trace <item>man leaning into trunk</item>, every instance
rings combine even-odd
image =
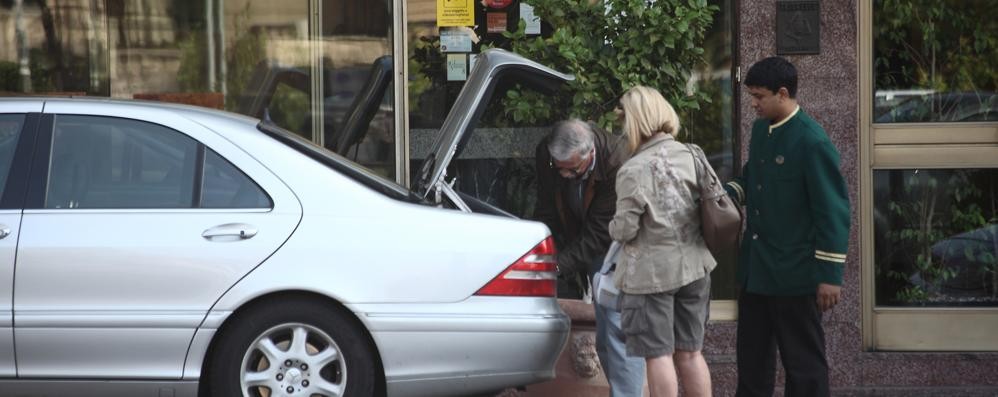
[[[551,229],[558,251],[557,261],[563,276],[592,276],[600,267],[611,242],[608,227],[616,208],[615,180],[618,169],[629,155],[626,142],[616,137],[612,137],[595,125],[576,119],[556,123],[550,134],[540,142],[535,153],[538,189],[534,218],[543,222]],[[641,396],[643,388],[645,370],[643,358],[627,357],[620,324],[620,314],[595,305],[597,331],[596,346],[601,365],[609,383],[612,397]]]

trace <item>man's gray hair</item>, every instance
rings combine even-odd
[[[548,149],[552,157],[557,161],[567,161],[575,154],[582,155],[586,154],[594,148],[594,140],[593,131],[589,124],[578,119],[571,119],[559,122],[552,127],[552,138],[548,145]]]

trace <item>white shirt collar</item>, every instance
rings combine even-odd
[[[800,105],[797,105],[792,113],[784,119],[779,122],[775,124],[770,125],[769,129],[769,133],[771,134],[773,130],[780,127],[786,123],[791,119],[798,113],[800,109]]]

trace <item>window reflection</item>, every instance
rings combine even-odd
[[[197,143],[185,135],[155,124],[114,118],[83,116],[59,116],[55,123],[45,204],[45,208],[189,208],[194,205],[193,192]]]
[[[321,7],[321,36],[314,41],[306,41],[307,32],[299,32],[299,39],[281,38],[266,46],[266,57],[256,63],[239,97],[238,110],[242,113],[269,120],[304,137],[323,144],[326,148],[348,157],[386,177],[394,178],[395,153],[393,66],[391,39],[392,33],[389,3],[384,1],[370,2],[358,0],[325,0],[314,5]],[[320,60],[309,59],[309,52],[317,52],[322,55]],[[322,101],[317,111],[314,105],[316,96]],[[313,94],[314,87],[323,87],[318,95]],[[294,26],[305,26],[305,20]]]
[[[10,171],[14,155],[24,120],[24,116],[19,114],[2,114],[0,117],[0,198],[2,198]]]
[[[259,186],[237,168],[210,149],[206,149],[205,154],[200,204],[200,208],[268,208],[272,206],[271,200]]]
[[[876,304],[883,306],[998,306],[998,195],[998,169],[911,169],[907,170],[874,170],[874,204],[876,287]]]
[[[19,0],[0,2],[0,92],[89,95],[107,95],[109,87],[107,56],[108,48],[105,31],[103,1],[76,0],[72,1]]]
[[[996,89],[998,74],[994,66],[998,53],[994,20],[998,17],[998,10],[993,1],[964,1],[876,0],[874,4],[874,72],[875,76],[874,123],[927,122],[962,122],[998,120],[998,97]]]
[[[0,2],[0,92],[91,95],[176,102],[239,112],[272,121],[289,130],[350,157],[387,177],[394,176],[395,148],[391,45],[392,31],[391,2],[382,0],[308,0],[285,2],[258,0],[21,0]]]
[[[707,155],[710,162],[721,179],[727,180],[734,176],[734,149],[732,75],[733,16],[731,0],[715,0],[708,3],[718,6],[720,10],[715,16],[714,22],[705,34],[704,47],[706,62],[696,68],[691,84],[695,85],[697,90],[708,95],[710,102],[701,105],[701,109],[691,111],[683,115],[683,126],[685,139],[702,147]]]
[[[721,180],[729,180],[736,174],[736,168],[733,116],[732,52],[733,42],[733,8],[731,0],[711,0],[709,4],[718,6],[719,10],[714,17],[714,22],[705,34],[704,45],[704,52],[705,63],[696,67],[691,83],[695,85],[697,90],[708,95],[710,102],[702,104],[700,110],[692,110],[681,116],[683,128],[681,139],[700,145]],[[735,288],[736,281],[734,268],[717,267],[711,274],[713,287],[711,291],[712,299],[736,299]]]

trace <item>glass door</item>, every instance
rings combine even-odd
[[[322,71],[316,74],[322,91],[321,106],[315,113],[321,114],[322,123],[314,126],[323,132],[319,142],[325,147],[353,160],[390,179],[395,179],[396,150],[394,73],[393,46],[393,3],[389,0],[321,0],[316,3],[319,17],[317,31],[318,63],[313,70]]]

